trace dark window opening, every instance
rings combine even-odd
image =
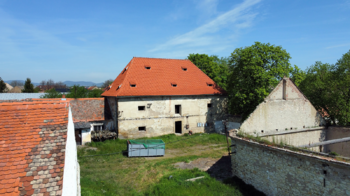
[[[211,102],[210,104],[209,102],[207,105],[208,108],[211,108],[212,106]]]
[[[213,86],[213,84],[206,84],[209,86]]]
[[[182,132],[182,121],[175,121],[175,133],[181,134]]]
[[[187,71],[187,68],[182,68],[183,71]]]
[[[261,130],[261,133],[264,133],[264,130]]]
[[[151,67],[149,66],[145,66],[145,69],[151,69]]]
[[[181,105],[175,105],[175,114],[181,114]]]
[[[142,131],[146,131],[146,127],[144,126],[142,126],[137,128],[139,129],[137,130]]]
[[[145,106],[138,106],[138,110],[140,111],[144,111],[145,110]]]
[[[136,87],[136,84],[132,84],[129,86],[133,87]]]
[[[101,125],[95,125],[93,129],[95,130],[93,131],[102,130],[103,128],[103,126]]]
[[[286,80],[283,80],[283,99],[286,100]]]
[[[177,87],[177,84],[172,84],[173,87]]]

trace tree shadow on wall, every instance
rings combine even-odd
[[[243,196],[266,196],[265,194],[260,191],[256,189],[251,185],[246,184],[244,181],[237,177],[232,177],[231,163],[231,159],[230,156],[223,156],[213,165],[207,171],[211,177],[215,178],[220,181],[221,181],[225,184],[231,185],[237,189],[241,192]]]

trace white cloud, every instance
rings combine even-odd
[[[238,35],[240,29],[247,28],[251,26],[254,18],[258,14],[250,11],[253,6],[260,2],[260,0],[247,0],[242,3],[238,5],[234,8],[220,15],[214,19],[207,23],[191,31],[181,35],[173,38],[163,44],[161,44],[148,51],[148,52],[160,54],[178,54],[190,51],[190,53],[203,50],[204,47],[211,51],[215,51],[222,50],[229,46],[232,42]],[[216,1],[208,1],[205,3],[212,3]],[[168,57],[176,57],[172,55]],[[188,52],[186,56],[189,54]]]
[[[197,0],[195,1],[197,4],[196,9],[197,9],[204,13],[202,14],[208,15],[212,15],[216,13],[217,12],[217,8],[218,0]]]
[[[350,43],[347,43],[345,44],[334,45],[332,46],[326,47],[326,49],[338,48],[341,47],[350,46]]]

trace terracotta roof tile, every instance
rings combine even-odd
[[[0,190],[0,195],[29,195],[42,192],[47,194],[47,190],[39,187],[44,184],[43,179],[57,183],[62,182],[63,178],[64,156],[68,118],[68,108],[69,102],[60,100],[52,101],[31,101],[5,102],[0,103]],[[49,173],[55,165],[61,172]],[[57,186],[58,190],[62,190],[62,186]],[[47,187],[55,187],[52,183]],[[52,177],[59,176],[59,178]]]
[[[222,94],[227,93],[219,87],[205,74],[189,60],[168,59],[148,58],[144,58],[134,57],[122,71],[111,85],[109,89],[104,92],[101,96],[149,96],[172,95],[199,95]],[[215,84],[213,86],[208,86],[207,83]],[[176,83],[176,87],[172,87],[172,83]],[[136,84],[136,87],[131,87],[131,84]],[[146,69],[146,67],[150,67],[150,69]],[[186,71],[182,69],[186,67]]]

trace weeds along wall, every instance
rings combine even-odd
[[[232,153],[231,157],[233,174],[241,179],[246,183],[252,185],[257,189],[270,196],[285,195],[319,195],[350,196],[350,164],[343,162],[333,160],[331,161],[324,158],[313,156],[279,148],[264,145],[254,142],[235,137],[231,137],[232,145]]]
[[[329,140],[338,139],[348,137],[350,137],[350,127],[345,127],[332,126],[327,129],[326,139]],[[326,152],[335,152],[342,156],[349,157],[350,157],[350,141],[346,142],[344,142],[327,145],[325,147]]]

